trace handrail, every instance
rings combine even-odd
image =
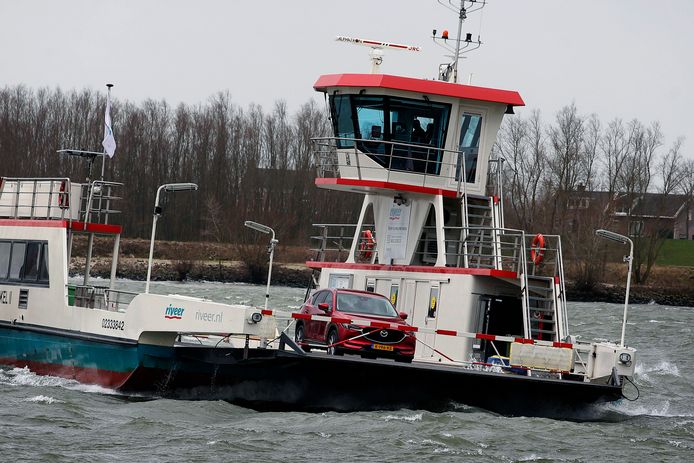
[[[388,182],[392,172],[418,173],[422,175],[422,184],[426,183],[426,178],[434,178],[448,180],[456,184],[456,192],[459,197],[465,194],[467,170],[464,151],[441,148],[432,145],[383,140],[373,140],[357,138],[333,137],[319,137],[311,139],[315,146],[314,151],[318,160],[318,178],[336,178],[340,176],[340,168],[354,168],[356,177],[361,180],[371,170],[375,173],[385,170]],[[365,166],[360,163],[360,154],[369,157],[377,163],[379,167]],[[454,154],[455,162],[445,162],[444,154]],[[347,154],[343,163],[339,160],[338,150]],[[368,149],[368,145],[379,146],[373,152]],[[338,148],[339,143],[344,143],[352,146]],[[448,170],[453,175],[445,175]]]
[[[123,183],[100,180],[95,180],[85,184],[73,184],[68,177],[0,177],[0,217],[31,219],[80,221],[108,224],[110,216],[121,212],[112,208],[112,203],[122,198],[115,194],[115,188],[123,186]],[[73,185],[78,185],[79,190],[73,191]],[[96,214],[95,220],[92,214]]]
[[[84,217],[84,222],[91,222],[92,213],[97,212],[97,222],[101,223],[102,213],[104,217],[103,223],[108,224],[109,214],[117,214],[121,211],[110,209],[111,201],[122,199],[117,196],[113,196],[113,188],[123,186],[124,183],[100,180],[95,180],[82,186],[88,193],[88,197],[83,207]],[[97,207],[94,207],[95,197],[98,200]],[[105,209],[103,205],[104,200],[106,204]]]
[[[71,200],[71,186],[70,179],[66,177],[0,177],[0,217],[38,219],[71,220],[70,208]],[[13,191],[7,191],[7,187],[13,185],[17,188]],[[23,184],[30,184],[29,188],[23,190]],[[45,202],[39,199],[47,196]],[[24,200],[28,195],[28,199]]]
[[[130,291],[112,289],[106,286],[89,285],[69,284],[66,287],[68,291],[68,298],[72,297],[75,306],[96,309],[115,311],[122,311],[126,310],[129,304],[139,293]],[[74,292],[70,293],[71,288]]]

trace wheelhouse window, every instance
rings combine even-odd
[[[395,170],[413,171],[438,175],[441,167],[442,150],[445,141],[450,111],[450,105],[421,100],[384,96],[360,95],[334,95],[330,97],[331,113],[338,148],[349,148],[354,146],[354,142],[343,138],[354,138],[358,149],[367,154],[383,167]]]
[[[32,241],[4,240],[0,242],[0,281],[7,283],[15,282],[25,284],[25,283],[47,285],[49,281],[48,266],[48,246],[46,241]]]
[[[476,179],[477,164],[482,123],[482,116],[473,114],[463,114],[461,121],[461,127],[459,145],[459,149],[458,164],[456,172],[456,180],[460,180],[460,172],[463,167],[463,159],[464,157],[465,181],[469,183],[474,183]]]
[[[338,139],[338,148],[350,148],[354,146],[354,142],[350,139],[356,138],[352,113],[352,106],[348,95],[338,95],[330,97],[332,117],[335,135]]]
[[[12,249],[10,262],[9,273],[9,280],[18,280],[21,278],[25,255],[26,247],[26,243],[22,242],[14,242],[12,245]]]
[[[11,242],[5,242],[0,242],[0,280],[7,279],[10,259],[11,253]]]

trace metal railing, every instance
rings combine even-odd
[[[115,190],[124,184],[115,182],[96,180],[86,184],[79,184],[80,190],[75,196],[72,190],[73,185],[69,178],[13,178],[5,177],[0,179],[0,217],[30,219],[65,220],[78,220],[86,222],[109,224],[109,216],[121,212],[112,208],[113,203],[121,198],[117,196]]]
[[[102,286],[80,285],[67,285],[68,295],[68,304],[73,306],[104,310],[124,312],[132,300],[138,293],[119,290],[115,290]]]
[[[469,227],[443,227],[444,231],[445,253],[447,265],[457,267],[484,268],[513,271],[520,274],[524,251],[522,245],[525,240],[525,233],[520,230],[500,228],[468,226]],[[436,227],[424,227],[424,229],[433,229]]]
[[[115,190],[123,185],[122,183],[99,180],[95,180],[90,183],[81,185],[82,189],[80,211],[80,217],[82,217],[84,222],[91,222],[109,224],[109,215],[120,214],[121,211],[110,208],[114,202],[123,198],[117,196]]]
[[[316,260],[321,261],[332,261],[336,262],[343,261],[348,257],[353,244],[356,233],[357,224],[314,224],[313,226],[319,229],[319,234],[309,237],[314,242],[318,242],[317,246],[310,248],[310,251],[316,252]],[[358,254],[361,248],[365,251],[361,254],[369,254],[368,259],[364,256],[364,260],[369,260],[373,261],[376,253],[376,249],[374,245],[376,238],[373,224],[364,224],[361,229],[357,241],[356,249]],[[362,232],[368,230],[371,232],[371,239],[364,237]],[[361,257],[358,255],[354,258]]]
[[[71,219],[70,208],[70,200],[71,184],[69,178],[20,178],[2,177],[0,181],[0,217],[19,219],[51,219],[62,220]]]
[[[425,186],[428,178],[442,179],[454,184],[459,195],[464,194],[466,182],[462,181],[462,172],[466,172],[466,178],[472,174],[466,170],[465,152],[440,148],[425,144],[407,143],[379,140],[369,140],[350,138],[325,137],[312,139],[315,147],[314,151],[318,164],[318,178],[340,178],[342,168],[354,168],[356,178],[361,179],[380,178],[384,168],[387,173],[386,181],[390,181],[391,172],[412,173],[421,175],[421,185]],[[377,165],[364,165],[360,160],[364,155],[374,161]],[[446,161],[447,158],[455,161]]]

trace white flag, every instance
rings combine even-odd
[[[108,157],[113,157],[116,149],[116,142],[113,134],[110,113],[111,102],[110,101],[110,91],[107,98],[107,103],[105,113],[105,123],[104,138],[102,142],[105,152],[110,156]]]

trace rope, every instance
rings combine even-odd
[[[427,347],[431,349],[438,354],[444,357],[448,360],[452,362],[456,362],[454,360],[443,353],[439,351],[433,347],[425,343],[415,336],[415,340],[421,343]]]
[[[624,380],[625,379],[635,387],[637,393],[636,397],[632,399],[623,394],[624,393],[623,388],[621,392],[622,397],[631,402],[638,400],[640,396],[640,392],[638,388],[634,382],[626,376],[624,376]]]

